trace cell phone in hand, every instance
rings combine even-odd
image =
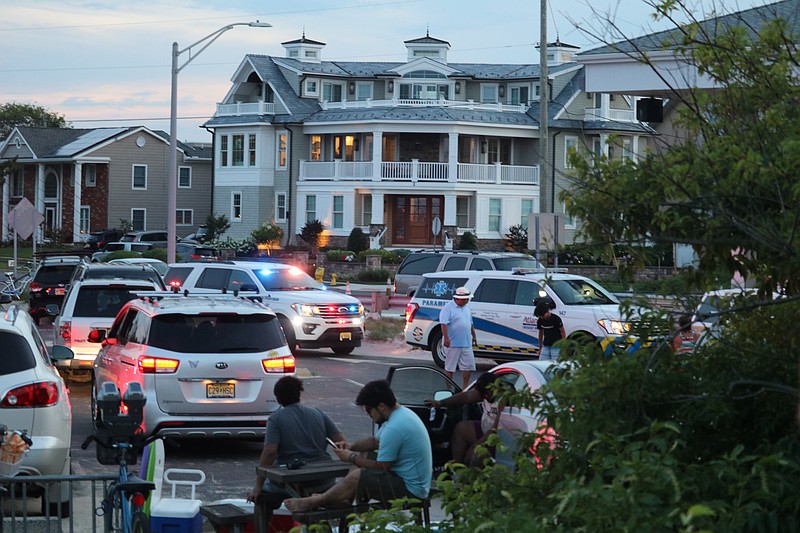
[[[331,447],[336,448],[337,448],[337,446],[332,439],[326,437],[326,440]]]

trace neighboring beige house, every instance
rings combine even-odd
[[[304,224],[318,218],[324,225],[327,245],[341,247],[354,227],[382,237],[378,244],[389,247],[428,247],[435,243],[431,227],[438,218],[443,233],[452,238],[470,230],[484,248],[500,248],[510,226],[527,225],[530,213],[558,213],[566,224],[562,242],[571,240],[577,223],[566,217],[557,192],[570,185],[566,153],[570,146],[618,158],[637,156],[654,130],[635,120],[635,98],[583,91],[585,69],[574,61],[575,47],[558,42],[549,45],[549,157],[555,169],[544,183],[540,181],[539,105],[540,65],[451,63],[448,59],[449,42],[428,36],[405,41],[406,62],[366,62],[324,61],[324,43],[304,37],[283,43],[285,57],[248,54],[233,75],[233,85],[206,126],[214,130],[215,213],[228,215],[232,225],[228,235],[244,239],[257,225],[274,221],[282,226],[288,243],[293,243]],[[607,142],[613,134],[619,140],[615,146]]]
[[[2,194],[2,240],[10,239],[7,214],[25,196],[44,215],[44,221],[37,237],[42,238],[46,230],[59,230],[74,242],[79,242],[84,234],[101,229],[119,227],[122,220],[129,221],[136,230],[166,229],[167,223],[167,192],[169,152],[168,134],[140,127],[84,129],[17,127],[0,146],[0,161],[17,158],[17,167],[6,174]],[[212,175],[210,144],[179,144],[178,200],[176,218],[179,237],[191,233],[198,224],[203,223],[211,211]]]

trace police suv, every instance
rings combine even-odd
[[[422,283],[407,307],[406,312],[405,338],[407,343],[431,351],[434,362],[440,367],[444,367],[444,359],[441,328],[438,319],[440,310],[451,299],[457,287],[467,286],[475,297],[469,303],[478,342],[474,349],[476,356],[505,360],[532,359],[538,351],[537,319],[534,315],[534,307],[541,301],[546,301],[563,322],[568,338],[600,339],[612,335],[621,335],[627,332],[630,326],[621,320],[618,299],[595,282],[584,277],[551,270],[520,270],[511,271],[456,271],[425,274]]]

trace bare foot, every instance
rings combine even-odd
[[[320,506],[320,494],[315,494],[305,498],[296,498],[284,500],[284,504],[289,511],[294,512],[305,512]]]

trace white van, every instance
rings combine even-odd
[[[537,319],[534,315],[535,304],[546,300],[563,322],[568,338],[602,339],[610,335],[622,335],[630,329],[630,325],[622,321],[617,298],[595,282],[585,277],[558,272],[540,270],[520,271],[456,271],[425,274],[419,288],[408,305],[406,312],[405,339],[407,343],[431,351],[434,362],[442,368],[444,364],[441,327],[438,321],[439,311],[451,299],[456,287],[465,286],[475,295],[469,304],[479,344],[474,348],[476,356],[503,360],[532,359],[538,351]]]

